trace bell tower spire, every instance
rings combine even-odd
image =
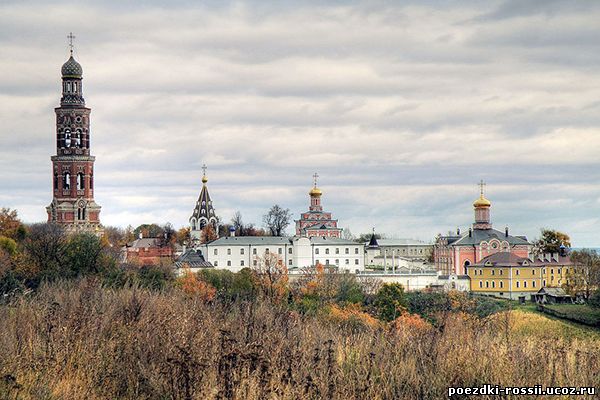
[[[80,231],[101,232],[99,217],[101,207],[94,201],[94,167],[95,157],[91,155],[90,126],[90,115],[91,109],[85,106],[82,88],[83,70],[80,64],[73,58],[73,40],[75,36],[71,33],[67,36],[69,40],[70,56],[61,68],[62,82],[62,96],[60,100],[60,107],[55,108],[56,120],[56,155],[51,157],[53,168],[53,202],[47,207],[48,221],[64,225],[69,231]]]
[[[473,203],[475,216],[475,222],[473,225],[473,229],[478,230],[485,230],[492,229],[492,226],[490,218],[490,212],[491,202],[485,198],[484,191],[486,184],[482,179],[479,184],[480,190],[480,197]]]

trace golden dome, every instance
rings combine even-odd
[[[487,199],[485,198],[483,194],[481,194],[480,198],[474,201],[473,205],[475,208],[484,207],[489,207],[491,206],[491,202]]]
[[[206,184],[208,180],[206,176],[207,175],[203,175],[202,179],[202,183],[205,184]]]
[[[310,196],[320,196],[322,195],[322,191],[318,188],[316,187],[317,186],[313,187],[309,193]]]

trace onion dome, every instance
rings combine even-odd
[[[81,79],[83,72],[81,65],[74,59],[72,55],[63,65],[61,69],[62,77],[65,78],[76,78]]]
[[[484,197],[483,193],[482,193],[479,199],[475,200],[476,201],[472,204],[475,208],[486,207],[491,207],[491,202],[487,199]]]
[[[310,196],[320,196],[322,195],[322,191],[318,188],[315,186],[314,186],[309,193]]]
[[[203,175],[202,179],[202,183],[205,185],[208,181],[207,176],[205,175]]]

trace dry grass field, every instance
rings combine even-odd
[[[473,386],[488,383],[516,386],[551,385],[599,386],[600,342],[597,336],[584,331],[567,334],[560,322],[522,311],[504,312],[485,318],[454,312],[447,313],[436,327],[416,318],[400,318],[392,323],[377,322],[349,309],[309,316],[299,314],[288,307],[267,300],[245,301],[209,301],[175,289],[154,292],[135,288],[106,289],[92,279],[43,286],[35,293],[17,298],[0,306],[0,399],[404,399],[443,399],[449,386]]]

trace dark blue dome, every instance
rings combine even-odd
[[[81,78],[83,73],[81,65],[71,56],[68,61],[64,63],[61,69],[62,77],[65,78]]]

